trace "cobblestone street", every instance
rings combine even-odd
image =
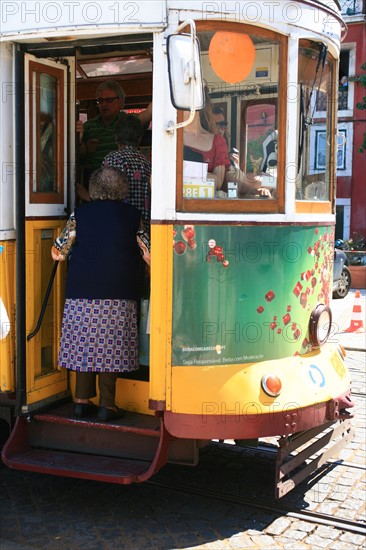
[[[366,0],[213,0],[7,0],[0,2],[0,161],[0,550],[366,550]]]

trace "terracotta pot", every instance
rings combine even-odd
[[[352,281],[351,282],[351,288],[356,289],[365,289],[366,287],[366,265],[360,266],[354,266],[350,265],[349,267],[351,274]]]

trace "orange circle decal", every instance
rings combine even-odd
[[[248,35],[239,33],[218,31],[214,35],[210,43],[209,50],[209,59],[214,72],[223,80],[231,84],[237,83],[245,79],[252,69],[255,58],[255,49],[252,40]]]

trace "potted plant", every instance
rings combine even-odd
[[[349,268],[351,272],[352,282],[352,288],[361,289],[366,288],[366,242],[364,237],[359,233],[355,232],[350,240],[345,241],[344,246],[342,247],[347,257]]]

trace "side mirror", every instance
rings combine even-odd
[[[168,68],[171,100],[174,107],[178,110],[183,110],[192,112],[189,121],[192,121],[195,111],[200,110],[204,107],[204,89],[202,77],[199,42],[196,36],[194,22],[189,20],[180,25],[175,33],[168,36],[167,42]],[[191,28],[191,34],[179,34],[179,30],[187,27],[188,24]],[[170,131],[175,128],[169,127]],[[180,124],[175,127],[181,127]]]

